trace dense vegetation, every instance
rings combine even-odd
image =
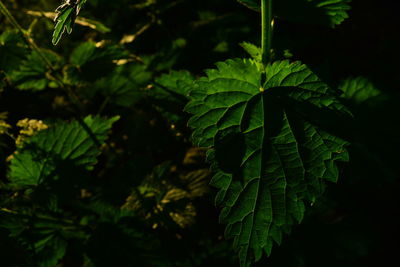
[[[397,260],[400,217],[399,200],[400,99],[397,69],[399,43],[397,13],[399,6],[391,1],[353,0],[139,0],[133,1],[81,0],[75,1],[41,0],[0,0],[0,266],[286,266],[300,267],[339,266],[381,266]]]

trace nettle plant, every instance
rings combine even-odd
[[[337,99],[337,93],[322,81],[305,65],[300,62],[280,61],[273,61],[272,39],[274,24],[274,4],[285,5],[287,9],[292,9],[291,2],[297,2],[323,9],[332,17],[330,22],[334,25],[340,23],[346,17],[347,1],[281,1],[264,0],[260,1],[239,1],[247,6],[261,12],[262,29],[261,48],[245,42],[242,47],[253,57],[249,59],[232,59],[217,63],[217,69],[206,70],[207,76],[199,79],[190,93],[191,99],[185,110],[193,115],[188,124],[194,129],[193,138],[197,145],[209,148],[208,156],[215,174],[210,184],[220,189],[216,198],[216,204],[222,207],[220,222],[227,224],[225,234],[227,238],[233,238],[235,247],[239,252],[240,266],[246,266],[262,257],[263,252],[270,255],[274,243],[281,244],[282,234],[290,232],[292,225],[302,221],[306,207],[311,205],[323,193],[326,182],[336,182],[339,175],[337,163],[348,161],[348,154],[345,147],[349,144],[344,140],[330,133],[324,122],[327,118],[332,119],[335,115],[344,116],[351,114]]]
[[[261,258],[264,251],[269,256],[274,243],[281,244],[283,233],[289,233],[293,225],[302,221],[306,207],[312,205],[323,192],[326,182],[336,182],[339,175],[337,163],[348,161],[347,142],[331,133],[324,121],[335,119],[335,113],[339,117],[352,115],[337,98],[337,94],[305,65],[300,62],[280,61],[273,61],[272,39],[274,26],[274,4],[279,2],[292,10],[291,1],[261,0],[263,1],[239,1],[251,8],[260,11],[262,24],[261,49],[246,42],[243,46],[252,57],[251,59],[232,59],[217,63],[217,69],[206,70],[207,76],[199,79],[190,93],[191,99],[185,110],[193,115],[189,121],[189,126],[194,129],[193,138],[197,145],[209,148],[208,156],[215,174],[210,184],[220,189],[216,198],[216,204],[222,207],[220,222],[227,224],[225,236],[234,239],[234,247],[239,251],[240,265],[247,266]],[[331,24],[340,23],[346,15],[347,6],[344,1],[294,1],[324,9],[328,14],[333,16]]]
[[[353,116],[339,99],[341,91],[330,88],[308,66],[298,61],[278,60],[278,51],[274,51],[273,30],[280,25],[274,19],[284,17],[289,20],[320,24],[333,27],[343,22],[347,15],[350,0],[238,0],[243,4],[261,15],[261,47],[246,42],[241,45],[250,54],[249,58],[236,58],[216,63],[216,68],[206,70],[206,76],[195,80],[189,72],[173,72],[158,79],[157,83],[162,88],[173,86],[174,94],[181,94],[188,102],[184,110],[191,115],[188,124],[193,130],[193,144],[207,149],[207,157],[214,175],[209,184],[219,189],[214,203],[221,208],[220,222],[226,224],[225,237],[232,240],[238,252],[241,266],[248,266],[261,259],[263,254],[270,255],[274,244],[281,244],[284,234],[290,233],[292,227],[302,221],[305,213],[320,197],[328,183],[337,181],[340,173],[340,163],[350,160],[346,147],[350,144],[332,125]],[[11,159],[8,177],[12,185],[22,187],[40,185],[47,177],[54,176],[57,167],[68,168],[72,166],[91,171],[113,125],[120,117],[105,119],[98,116],[88,116],[80,120],[79,116],[72,122],[58,122],[28,138]],[[57,62],[57,56],[49,52],[40,51],[31,39],[26,41],[34,51],[24,63],[25,69],[13,73],[12,79],[22,89],[34,86],[38,90],[50,85],[64,90],[79,107],[69,83],[62,77],[55,76],[50,83],[47,79],[36,79],[34,83],[26,84],[26,73],[36,76]],[[55,26],[52,42],[56,46],[64,33],[71,33],[76,19],[87,0],[63,1],[56,11]],[[125,54],[114,47],[99,48],[92,43],[85,43],[72,53],[70,63],[78,68],[88,62],[108,58],[119,61]],[[56,263],[65,253],[66,244],[54,234],[34,246],[39,255],[45,244],[60,247],[46,266]],[[125,72],[121,72],[117,77],[106,81],[124,91]],[[18,30],[22,31],[1,2],[2,9]],[[0,126],[3,133],[12,127],[2,120]],[[64,227],[76,227],[71,221],[56,222]],[[72,81],[78,74],[69,69],[65,72]],[[116,101],[123,105],[130,99],[117,97]],[[3,209],[2,212],[13,214],[11,210]],[[115,217],[122,218],[124,214],[119,212]],[[23,44],[19,49],[29,49]],[[48,223],[51,218],[41,218]],[[36,69],[29,69],[35,63]],[[136,68],[129,71],[143,71]],[[81,228],[74,235],[80,235]],[[21,233],[15,230],[14,235]]]

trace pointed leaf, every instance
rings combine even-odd
[[[72,34],[72,28],[79,13],[81,9],[87,0],[76,0],[74,1],[65,1],[56,9],[57,15],[55,19],[56,24],[54,30],[52,40],[53,45],[57,45],[66,30],[68,34]]]

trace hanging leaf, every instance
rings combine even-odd
[[[54,29],[52,41],[53,45],[57,45],[66,30],[68,34],[72,34],[72,28],[79,13],[81,9],[87,0],[64,0],[62,4],[55,11],[57,14],[54,20],[56,24]]]
[[[234,239],[234,245],[239,251],[241,266],[248,266],[251,261],[260,259],[264,250],[269,256],[274,241],[280,245],[283,232],[288,233],[292,225],[302,220],[306,204],[314,201],[323,192],[325,181],[336,182],[338,177],[337,161],[347,161],[348,157],[346,150],[347,142],[328,133],[325,129],[324,120],[333,114],[337,114],[338,118],[349,114],[346,108],[337,101],[330,88],[305,66],[298,62],[280,61],[266,66],[266,81],[262,82],[262,73],[252,61],[238,59],[217,63],[217,69],[207,70],[207,76],[200,79],[191,94],[192,99],[186,107],[187,111],[193,114],[188,124],[194,129],[193,139],[200,146],[212,148],[207,155],[216,173],[210,183],[220,189],[215,202],[223,208],[220,215],[220,222],[227,224],[226,236]]]

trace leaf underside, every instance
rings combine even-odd
[[[302,221],[306,204],[314,201],[323,192],[325,181],[337,182],[338,174],[337,161],[348,161],[348,154],[346,148],[347,142],[330,134],[323,127],[316,126],[320,121],[319,113],[349,114],[347,109],[337,101],[330,88],[305,66],[298,62],[278,61],[266,67],[266,81],[261,83],[262,74],[256,64],[249,60],[236,59],[217,63],[217,69],[207,70],[207,77],[200,78],[191,94],[191,100],[185,110],[193,114],[188,124],[194,129],[193,138],[197,145],[210,148],[208,156],[216,173],[210,184],[220,189],[216,198],[216,204],[222,207],[220,222],[227,224],[225,236],[234,239],[234,247],[238,250],[241,266],[247,266],[252,262],[260,259],[263,251],[269,256],[274,242],[281,244],[282,233],[289,233],[291,225]]]

